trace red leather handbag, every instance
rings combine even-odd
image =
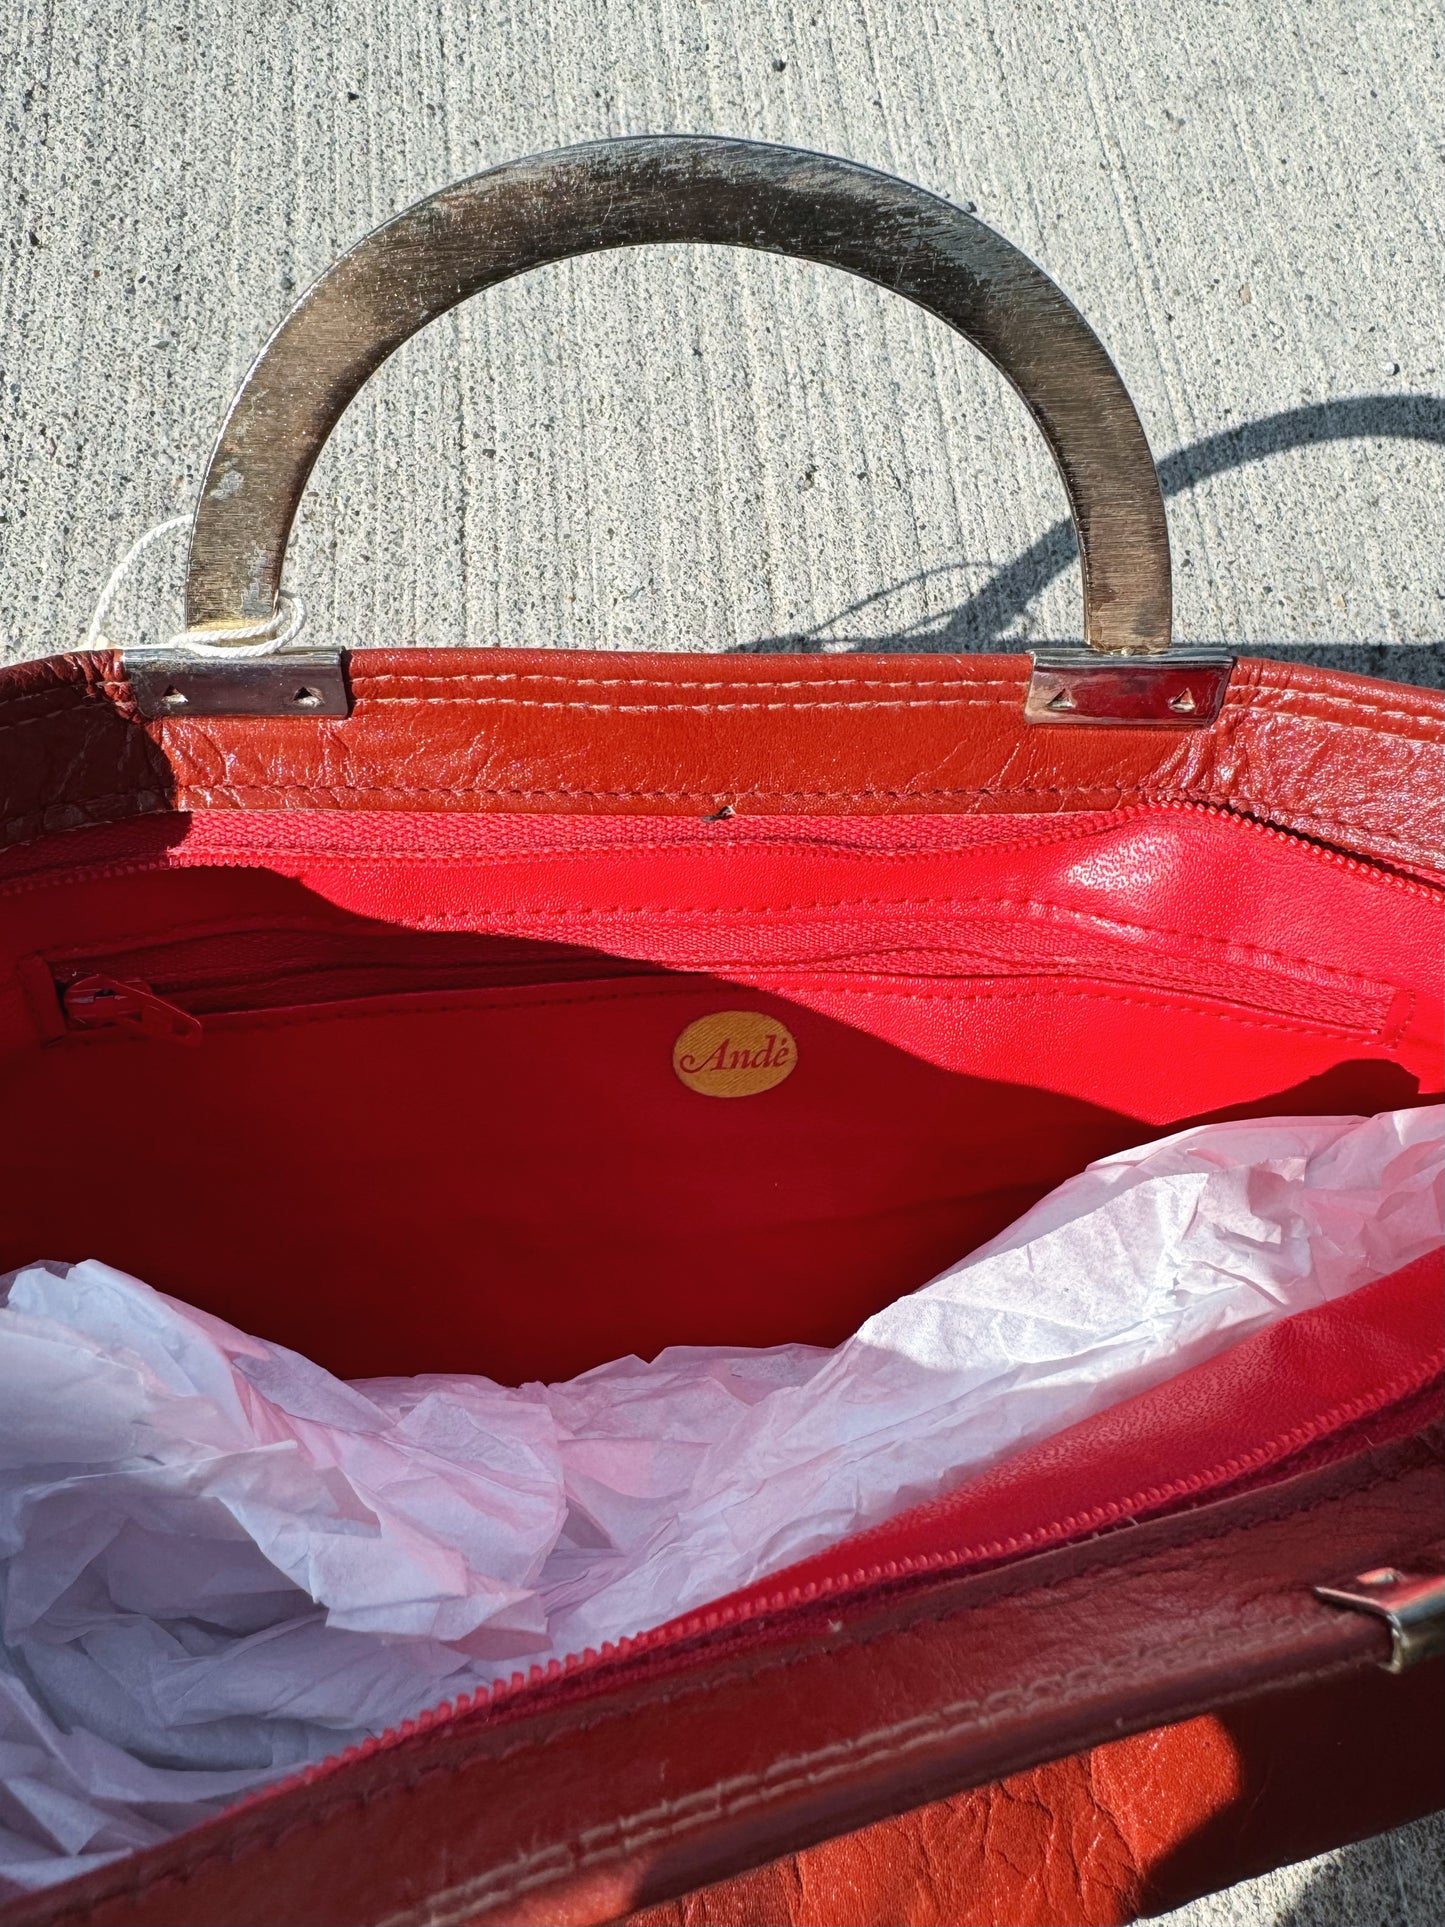
[[[1441,698],[1357,677],[1172,648],[1164,506],[1138,419],[1098,340],[1038,268],[957,208],[849,163],[745,143],[684,138],[611,142],[500,168],[436,195],[374,233],[328,271],[275,333],[236,398],[205,479],[192,537],[186,635],[169,648],[57,656],[0,676],[3,1266],[92,1253],[350,1376],[475,1369],[515,1383],[674,1343],[837,1343],[873,1310],[958,1258],[1092,1158],[1206,1118],[1379,1112],[1439,1089]],[[862,1536],[685,1619],[422,1717],[155,1848],[0,1911],[9,1927],[500,1922],[1117,1922],[1439,1805],[1441,1272],[1437,1257],[1279,1325]],[[1016,385],[1062,467],[1085,576],[1086,647],[1052,654],[699,658],[451,648],[304,649],[279,592],[285,539],[314,458],[366,376],[423,323],[486,285],[570,253],[673,240],[762,247],[850,270],[911,298],[972,339]],[[719,1104],[674,1073],[675,1040],[700,1019],[745,1011],[794,1041],[796,1068]],[[134,1119],[125,1150],[75,1149],[82,1116]]]

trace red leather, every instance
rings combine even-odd
[[[167,808],[307,808],[700,814],[727,804],[745,813],[1049,812],[1106,808],[1162,796],[1214,803],[1396,865],[1438,869],[1439,750],[1445,731],[1437,693],[1249,658],[1237,664],[1220,718],[1207,728],[1174,731],[1028,727],[1020,719],[1028,666],[1022,657],[726,657],[449,649],[357,652],[351,659],[356,706],[351,719],[140,721],[112,653],[59,657],[6,670],[0,695],[0,836],[6,840]]]
[[[0,1265],[94,1252],[350,1372],[464,1368],[547,1376],[662,1342],[833,1340],[1096,1155],[1203,1116],[1368,1110],[1439,1089],[1439,696],[1268,663],[1241,664],[1220,721],[1203,731],[1027,728],[1020,658],[666,658],[430,651],[357,654],[349,720],[140,722],[112,657],[66,657],[0,674],[0,1160]],[[1421,1432],[1440,1335],[1429,1277],[1420,1268],[1277,1331],[714,1613],[323,1770],[167,1847],[0,1916],[10,1922],[602,1920],[901,1812],[869,1846],[834,1845],[687,1905],[721,1922],[796,1890],[780,1917],[841,1918],[1107,1919],[1368,1825],[1409,1817],[1436,1796],[1418,1761],[1312,1831],[1255,1787],[1228,1723],[1117,1747],[1117,1735],[1270,1694],[1267,1732],[1344,1733],[1382,1634],[1310,1599],[1311,1580],[1438,1556],[1438,1440]],[[757,1103],[700,1101],[671,1075],[670,1043],[691,1016],[744,1003],[784,1019],[800,1043],[797,1073]],[[149,984],[203,1034],[196,1049],[67,1021],[66,983],[96,973]],[[1052,1851],[1034,1887],[1010,1872],[1022,1835],[997,1816],[1049,1804]],[[126,1159],[77,1166],[74,1118],[125,1119]],[[1030,1773],[958,1834],[958,1788]],[[485,1249],[489,1274],[472,1289],[436,1288]],[[1115,1829],[1129,1852],[1075,1851]]]
[[[293,1927],[370,1922],[584,1927],[792,1849],[1100,1740],[1275,1690],[1346,1678],[1388,1649],[1383,1625],[1317,1604],[1308,1586],[1342,1570],[1439,1558],[1442,1487],[1439,1427],[1263,1490],[960,1580],[880,1591],[775,1625],[768,1644],[702,1638],[661,1666],[625,1654],[573,1676],[523,1687],[491,1709],[393,1739],[60,1892],[0,1912],[0,1927]]]
[[[794,1927],[1114,1927],[1182,1904],[1219,1886],[1223,1868],[1236,1880],[1299,1861],[1430,1812],[1445,1803],[1445,1757],[1438,1742],[1445,1717],[1445,1663],[1436,1662],[1404,1679],[1374,1669],[1329,1684],[1267,1695],[1193,1720],[1131,1736],[923,1807],[627,1917],[628,1927],[751,1927],[758,1922]]]

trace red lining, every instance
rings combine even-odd
[[[221,812],[54,836],[0,865],[0,1050],[8,1076],[0,1148],[12,1184],[0,1208],[0,1265],[97,1255],[349,1375],[474,1368],[506,1380],[564,1376],[606,1358],[676,1343],[837,1342],[880,1304],[935,1273],[1091,1159],[1207,1115],[1388,1109],[1435,1085],[1440,893],[1211,810],[1163,807],[1059,819],[698,819]],[[759,1097],[723,1102],[685,1089],[671,1072],[672,1040],[696,1015],[753,1007],[785,1021],[800,1046],[797,1072]],[[99,1029],[69,1034],[48,1010],[36,960],[139,982],[203,1020],[194,1050]]]

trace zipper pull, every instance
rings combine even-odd
[[[146,984],[95,974],[75,980],[62,990],[61,1003],[68,1028],[89,1031],[117,1029],[172,1043],[193,1046],[201,1043],[202,1025],[197,1018],[155,994]]]

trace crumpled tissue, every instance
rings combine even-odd
[[[1442,1241],[1442,1117],[1437,1107],[1359,1118],[1257,1120],[1200,1127],[1091,1165],[981,1250],[872,1318],[838,1350],[671,1348],[650,1363],[626,1357],[560,1385],[507,1388],[473,1375],[342,1382],[297,1354],[241,1332],[98,1262],[32,1264],[0,1286],[0,1893],[38,1887],[179,1831],[257,1785],[515,1669],[660,1624],[955,1486],[991,1462],[1205,1359],[1254,1329],[1386,1275]]]

